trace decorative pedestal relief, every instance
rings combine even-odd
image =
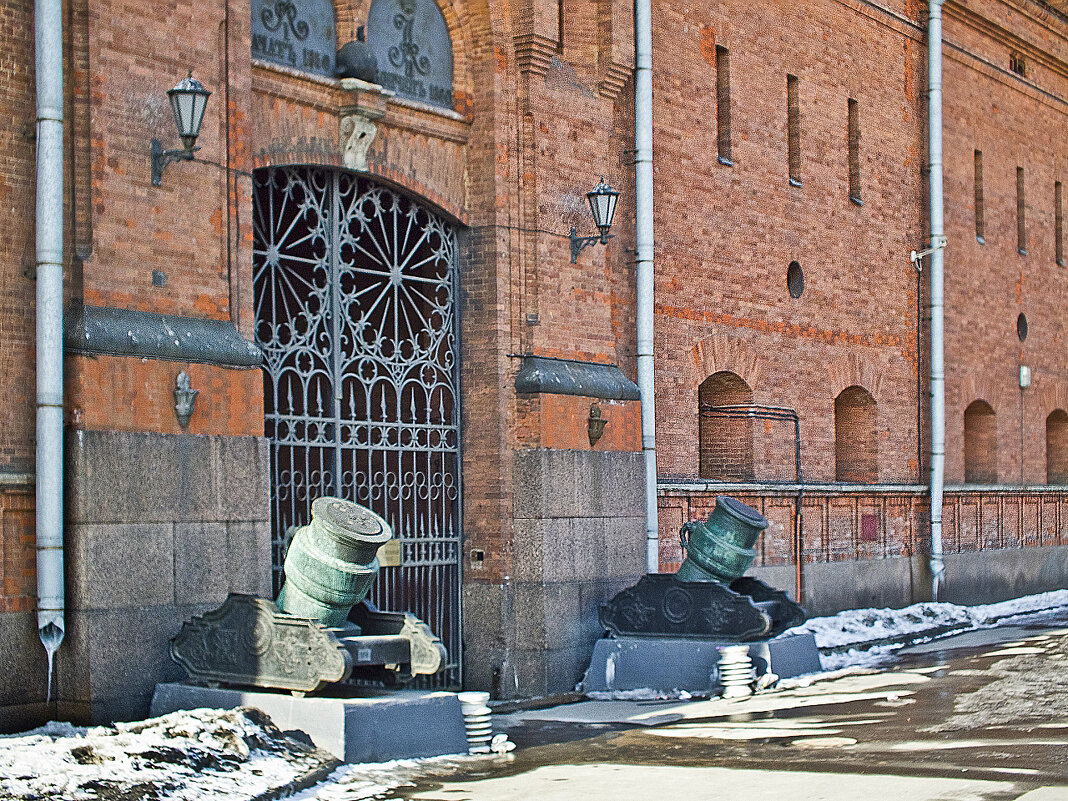
[[[374,121],[384,116],[389,98],[395,94],[379,85],[353,78],[341,79],[342,88],[352,93],[352,103],[340,108],[339,143],[345,167],[357,171],[367,171],[367,155],[377,133],[377,127]]]

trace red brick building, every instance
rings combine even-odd
[[[522,0],[509,6],[432,0],[168,2],[142,17],[108,0],[71,0],[63,6],[66,630],[50,695],[34,620],[34,7],[21,0],[3,6],[2,139],[0,267],[0,513],[2,541],[0,725],[11,730],[48,716],[98,720],[144,715],[154,682],[181,677],[166,650],[183,619],[218,605],[229,591],[273,593],[285,526],[304,520],[316,494],[342,494],[383,512],[402,541],[399,565],[383,569],[375,600],[418,612],[445,640],[452,661],[438,683],[490,689],[499,697],[567,691],[580,677],[597,631],[596,606],[645,572],[644,472],[635,368],[633,7],[613,0]],[[927,277],[908,257],[927,246],[926,8],[918,3],[818,0],[805,4],[653,5],[656,419],[661,568],[678,563],[677,530],[726,490],[757,506],[773,523],[761,541],[758,569],[818,613],[854,605],[907,603],[929,597]],[[972,602],[1065,586],[1068,566],[1068,379],[1063,353],[1065,284],[1062,183],[1067,172],[1068,26],[1064,7],[1024,0],[945,4],[943,61],[946,237],[946,599]],[[195,159],[169,164],[153,185],[149,141],[178,148],[165,92],[189,71],[211,91]],[[567,231],[593,232],[584,194],[602,176],[621,192],[612,240],[570,259]],[[335,78],[334,50],[363,37],[378,61],[374,81]],[[178,373],[199,393],[185,425],[175,411]],[[608,423],[597,441],[590,438],[592,405]]]

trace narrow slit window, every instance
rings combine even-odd
[[[801,149],[800,116],[798,84],[798,77],[791,75],[787,75],[787,135],[788,157],[788,174],[790,185],[801,186]]]
[[[716,46],[716,98],[717,120],[717,149],[719,162],[728,165],[732,164],[731,139],[730,89],[729,68],[729,52],[727,48]]]
[[[974,150],[974,202],[975,230],[977,241],[981,244],[985,244],[984,194],[983,189],[983,169],[982,154],[981,150]]]
[[[1056,180],[1054,189],[1055,221],[1055,229],[1054,233],[1055,245],[1055,253],[1056,263],[1061,266],[1065,266],[1063,235],[1064,231],[1063,200],[1062,183]]]
[[[1024,167],[1017,167],[1016,176],[1017,212],[1017,234],[1018,240],[1017,244],[1018,252],[1023,255],[1027,253],[1026,246],[1026,209],[1025,192]]]
[[[848,165],[849,197],[854,203],[861,204],[860,170],[860,134],[858,102],[854,99],[848,99],[847,125],[848,129]]]

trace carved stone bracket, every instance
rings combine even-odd
[[[377,133],[377,127],[374,121],[385,115],[389,99],[395,94],[379,85],[353,78],[343,78],[341,82],[342,89],[349,93],[351,102],[341,107],[339,114],[339,143],[345,167],[362,172],[367,169],[367,154]]]

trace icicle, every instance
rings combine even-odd
[[[53,679],[54,656],[64,637],[64,630],[54,623],[51,622],[39,630],[39,637],[46,650],[47,658],[47,679],[46,702],[50,704]]]

